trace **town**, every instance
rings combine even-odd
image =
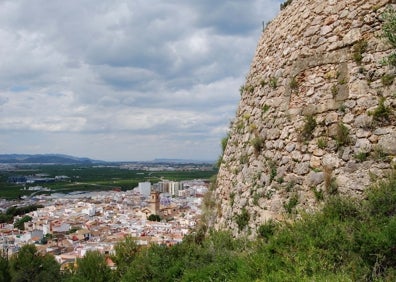
[[[205,180],[173,181],[163,180],[157,183],[141,182],[133,189],[125,191],[118,190],[89,192],[76,192],[67,194],[55,193],[48,195],[37,195],[24,201],[25,205],[34,204],[42,207],[22,216],[14,217],[14,223],[24,217],[29,216],[29,221],[24,222],[22,230],[16,228],[13,223],[2,223],[0,232],[1,236],[0,241],[4,254],[10,256],[18,251],[24,244],[35,244],[38,250],[43,253],[51,253],[61,265],[65,266],[84,256],[86,252],[96,250],[104,254],[112,254],[116,243],[124,240],[127,235],[133,237],[138,245],[160,244],[173,245],[182,241],[183,237],[196,225],[201,213],[201,204],[203,196],[207,192],[209,183]],[[3,199],[0,205],[3,209],[11,204]]]

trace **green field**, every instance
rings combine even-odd
[[[100,167],[89,165],[31,165],[27,166],[18,166],[18,169],[11,171],[0,171],[0,198],[7,199],[16,199],[25,195],[30,196],[34,191],[23,190],[24,185],[8,183],[7,181],[10,176],[24,176],[40,174],[47,174],[50,179],[56,176],[69,176],[68,180],[45,183],[26,184],[26,187],[37,186],[42,186],[51,189],[51,192],[39,192],[44,193],[60,192],[64,193],[76,191],[90,191],[111,190],[117,188],[124,190],[128,190],[137,186],[139,182],[147,181],[154,183],[164,180],[178,181],[196,179],[208,179],[217,173],[217,169],[207,170],[192,170],[186,171],[182,170],[172,171],[157,171],[133,170],[121,169],[118,167]]]

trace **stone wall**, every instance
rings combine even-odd
[[[333,194],[360,196],[364,190],[373,180],[383,178],[395,165],[396,145],[395,114],[396,90],[393,78],[395,71],[382,62],[393,51],[382,35],[382,14],[392,1],[380,0],[293,0],[264,30],[244,85],[241,88],[241,99],[236,116],[230,127],[230,135],[223,157],[214,194],[216,216],[213,225],[218,229],[230,229],[236,237],[241,234],[255,235],[259,226],[270,219],[283,220],[296,217],[303,212],[311,212],[317,210],[326,198]]]

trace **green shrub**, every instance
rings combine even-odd
[[[394,48],[396,48],[396,12],[393,8],[389,8],[382,14],[382,18],[384,22],[382,26],[382,29],[383,35],[392,46]]]
[[[387,120],[388,119],[390,114],[391,114],[391,110],[389,107],[385,106],[385,101],[386,101],[384,97],[379,98],[379,102],[377,108],[371,113],[373,117],[374,120],[377,121]]]
[[[262,112],[265,113],[270,109],[270,106],[266,104],[265,103],[262,109]]]
[[[269,83],[270,86],[274,89],[276,89],[278,85],[278,81],[276,77],[271,77]]]
[[[318,148],[323,149],[325,149],[327,146],[327,140],[324,138],[319,138],[317,141]]]
[[[276,163],[272,160],[268,160],[269,174],[270,177],[269,180],[270,183],[274,180],[277,174],[277,170]]]
[[[259,226],[258,231],[258,233],[259,237],[264,239],[267,240],[274,235],[276,228],[276,223],[272,220],[268,220],[270,221],[267,221],[263,224]]]
[[[250,218],[249,212],[245,209],[247,208],[243,208],[240,214],[238,214],[235,216],[235,220],[237,224],[239,231],[241,231],[248,225]]]
[[[347,145],[350,143],[349,129],[341,122],[339,122],[337,128],[336,136],[335,138],[337,145],[338,148],[342,146]]]
[[[292,90],[297,90],[299,86],[298,87],[298,82],[295,76],[294,78],[293,76],[292,80],[291,80],[289,85]]]
[[[353,47],[353,58],[356,63],[360,65],[362,61],[363,57],[363,53],[366,52],[368,44],[366,40],[360,40],[360,41],[356,43]]]
[[[291,214],[294,208],[297,206],[298,202],[298,197],[297,193],[293,193],[290,198],[289,198],[287,202],[284,203],[284,207],[287,212],[287,213]]]
[[[362,162],[366,161],[369,154],[365,152],[360,152],[358,154],[357,152],[354,156],[355,158],[358,162]]]
[[[386,74],[381,77],[382,84],[385,86],[389,86],[392,85],[394,80],[395,76],[394,74]]]
[[[312,188],[314,189],[312,189],[316,200],[319,201],[323,201],[324,199],[324,193],[322,189]]]
[[[258,136],[257,136],[251,140],[251,145],[253,146],[255,155],[258,155],[260,153],[264,146],[264,139],[262,137]]]
[[[286,0],[285,2],[280,4],[280,10],[282,10],[286,8],[287,6],[291,4],[293,0]]]
[[[313,136],[313,132],[317,125],[317,123],[315,119],[312,115],[309,115],[305,116],[305,122],[300,135],[300,139],[305,140],[303,141],[311,140]]]

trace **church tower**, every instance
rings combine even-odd
[[[150,198],[148,202],[149,204],[149,208],[152,214],[158,215],[160,210],[160,197],[159,195],[160,193],[156,191],[151,191],[150,196]]]

